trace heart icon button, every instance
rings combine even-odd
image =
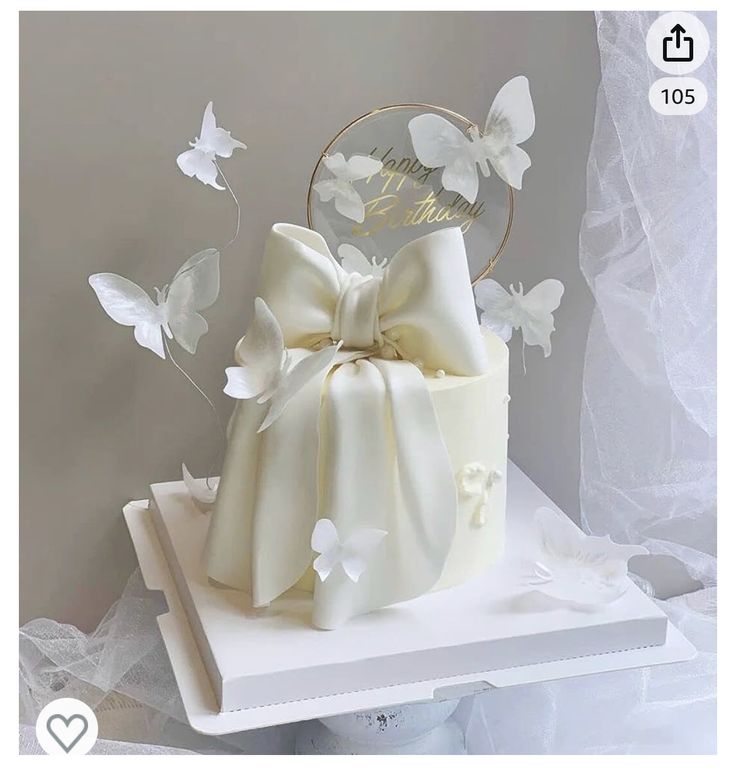
[[[46,753],[52,755],[82,755],[88,753],[96,743],[98,732],[98,723],[95,715],[91,708],[83,702],[74,698],[61,698],[51,702],[42,709],[36,721],[36,735],[39,743]]]
[[[58,714],[54,714],[48,718],[46,725],[48,732],[52,737],[66,753],[69,753],[82,738],[89,728],[89,724],[85,716],[78,714],[74,714],[68,717]]]

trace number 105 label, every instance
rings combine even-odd
[[[708,99],[707,91],[703,83],[695,77],[664,77],[654,82],[649,91],[649,101],[652,108],[662,115],[693,115],[699,112],[706,106]]]

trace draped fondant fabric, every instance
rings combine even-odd
[[[231,420],[229,443],[205,554],[208,575],[215,581],[250,592],[254,606],[265,606],[299,581],[314,559],[309,540],[317,519],[331,518],[343,540],[360,528],[379,528],[388,532],[355,584],[338,566],[324,581],[315,580],[313,623],[329,630],[352,616],[426,593],[437,583],[455,533],[457,505],[454,476],[422,372],[413,361],[457,375],[480,375],[488,369],[487,356],[477,324],[462,235],[458,228],[437,231],[408,244],[393,257],[382,278],[348,273],[334,260],[321,236],[298,226],[276,225],[268,238],[262,270],[260,292],[280,323],[286,344],[296,361],[327,338],[344,340],[341,362],[323,379],[315,378],[295,396],[279,419],[263,433],[256,432],[268,407],[252,401],[239,403]],[[398,353],[404,359],[380,358],[384,346]]]

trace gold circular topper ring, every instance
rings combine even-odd
[[[363,121],[380,113],[400,109],[428,109],[445,115],[454,119],[465,126],[466,131],[476,126],[476,124],[456,112],[435,105],[423,103],[399,103],[377,108],[356,118],[341,129],[330,141],[322,151],[310,179],[307,195],[307,223],[309,228],[313,229],[311,211],[313,186],[321,163],[330,152],[334,145],[352,128]],[[499,260],[508,242],[512,226],[514,211],[514,196],[512,187],[507,185],[509,210],[505,231],[498,249],[490,258],[486,266],[470,283],[474,286],[490,274]]]

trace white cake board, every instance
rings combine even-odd
[[[656,605],[632,584],[622,599],[598,611],[586,613],[562,608],[529,611],[519,605],[518,563],[534,509],[553,504],[517,467],[509,463],[507,519],[508,524],[507,557],[482,579],[355,619],[339,631],[318,631],[308,625],[307,599],[298,595],[275,604],[266,615],[249,613],[244,595],[208,584],[199,559],[209,519],[192,505],[181,482],[151,486],[155,500],[129,503],[124,511],[146,585],[165,594],[169,609],[158,621],[189,721],[194,729],[206,734],[220,734],[400,704],[455,698],[487,689],[687,660],[695,655],[695,648],[670,624]],[[240,700],[249,707],[219,711],[224,686],[230,706]],[[480,669],[480,663],[503,663]]]

